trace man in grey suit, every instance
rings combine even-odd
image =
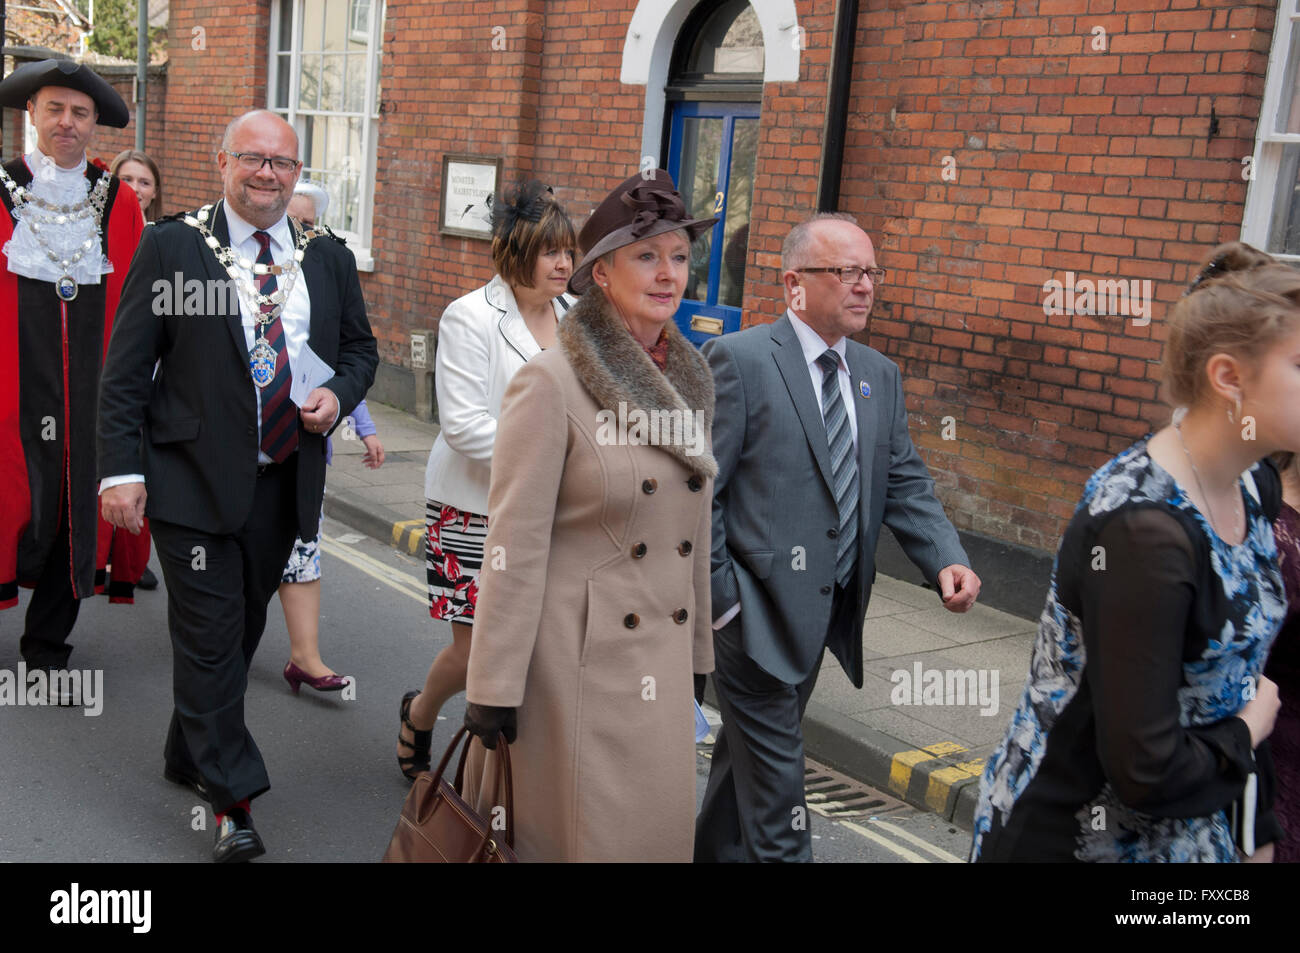
[[[910,438],[899,367],[878,352],[846,337],[865,329],[881,270],[870,239],[848,216],[825,212],[793,228],[782,248],[782,277],[788,310],[777,322],[712,340],[702,349],[714,374],[716,397],[712,448],[720,470],[715,482],[711,558],[717,693],[723,718],[696,834],[695,861],[812,861],[803,787],[804,762],[801,720],[827,647],[857,688],[863,684],[861,628],[875,575],[874,558],[881,524],[888,524],[910,558],[938,588],[945,608],[962,613],[974,605],[981,583],[933,491],[933,483]]]

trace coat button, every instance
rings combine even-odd
[[[830,594],[833,588],[829,585],[823,585],[820,589],[820,593],[824,595],[826,594]]]
[[[638,559],[642,558],[646,555],[647,547],[643,542],[635,545],[632,550],[632,557]]]
[[[703,487],[703,482],[698,475],[692,475],[687,482],[689,489],[693,492],[699,492]]]
[[[835,527],[827,531],[828,538],[834,539],[838,537],[838,531]]]
[[[657,481],[654,479],[645,479],[642,484],[642,489],[645,494],[653,494],[657,488]]]
[[[680,608],[675,611],[672,617],[674,622],[678,624],[683,624],[687,621],[688,615],[686,608]]]
[[[635,614],[631,614],[626,615],[623,621],[625,626],[630,629],[636,628],[639,623],[639,617]]]
[[[247,429],[247,434],[250,436],[255,436],[257,432],[256,426],[249,426]]]
[[[680,555],[684,557],[689,555],[692,551],[693,547],[691,541],[685,540],[676,548]]]

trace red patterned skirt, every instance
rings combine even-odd
[[[484,558],[484,542],[487,534],[488,520],[486,516],[463,511],[430,499],[426,505],[426,563],[431,617],[447,621],[472,622],[478,593],[478,578]]]

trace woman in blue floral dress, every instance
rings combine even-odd
[[[1061,542],[1032,655],[1028,680],[1006,736],[985,767],[976,814],[972,861],[1235,861],[1242,857],[1228,814],[1254,774],[1258,788],[1254,860],[1268,860],[1281,833],[1270,808],[1272,767],[1266,743],[1279,707],[1277,688],[1262,670],[1287,606],[1271,527],[1280,505],[1279,475],[1265,455],[1300,446],[1300,276],[1246,245],[1221,246],[1170,313],[1164,380],[1178,408],[1173,423],[1123,451],[1092,476]]]

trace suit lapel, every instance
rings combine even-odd
[[[528,361],[537,356],[539,348],[523,319],[512,291],[506,283],[497,276],[486,286],[484,293],[489,304],[498,311],[497,329],[509,346],[519,354],[524,361]]]
[[[862,473],[869,474],[875,445],[877,441],[879,400],[875,388],[880,382],[873,383],[870,379],[864,352],[849,340],[846,355],[850,375],[853,405],[856,415],[858,439],[858,455]],[[867,398],[863,396],[862,390],[865,383],[869,389]]]
[[[772,327],[771,337],[774,343],[773,357],[782,376],[826,485],[833,495],[834,489],[826,430],[812,385],[802,348],[788,317],[783,315]]]
[[[867,525],[871,496],[871,479],[874,472],[874,458],[879,429],[878,422],[881,396],[877,395],[875,387],[881,386],[879,380],[873,383],[869,377],[865,351],[850,339],[846,348],[846,360],[850,374],[852,401],[857,423],[857,455],[859,470],[859,483],[860,543],[868,538]],[[862,392],[864,382],[867,386],[870,396],[864,397]]]
[[[230,278],[217,259],[214,251],[205,246],[203,235],[194,229],[194,236],[201,260],[210,280],[223,283],[229,282]],[[226,313],[225,320],[243,364],[247,365],[249,350],[242,325],[241,308],[233,314]],[[224,199],[214,209],[210,230],[218,243],[222,245],[229,245],[229,231],[224,209]],[[226,300],[224,294],[221,299]]]
[[[309,299],[309,331],[308,344],[319,357],[321,350],[318,344],[324,332],[323,324],[327,310],[322,304],[329,300],[326,282],[326,270],[319,254],[313,252],[317,243],[314,239],[305,248],[299,280],[305,281]],[[298,238],[290,226],[295,249]]]

